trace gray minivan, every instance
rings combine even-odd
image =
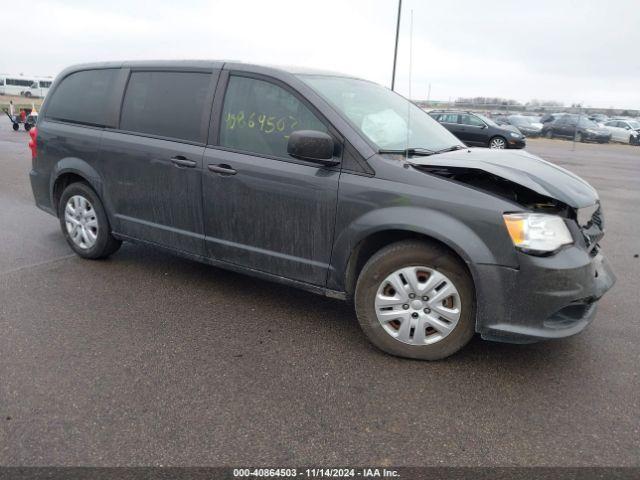
[[[477,331],[483,338],[517,343],[569,336],[582,330],[594,316],[598,299],[614,284],[614,277],[598,246],[605,228],[597,192],[581,178],[525,152],[470,149],[418,107],[391,91],[368,81],[332,73],[210,61],[108,62],[71,67],[58,76],[42,107],[36,129],[31,131],[33,164],[30,177],[37,206],[59,218],[63,234],[72,249],[83,258],[98,259],[114,254],[123,241],[143,242],[189,258],[353,302],[361,328],[374,344],[390,354],[421,359],[441,359],[461,349]]]

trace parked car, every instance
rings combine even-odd
[[[600,249],[604,221],[597,192],[581,178],[527,153],[468,148],[422,110],[394,92],[368,81],[305,69],[278,69],[240,63],[189,61],[103,63],[72,67],[59,74],[41,109],[36,128],[31,131],[32,168],[30,178],[37,207],[58,217],[62,233],[73,252],[86,259],[108,258],[125,240],[164,249],[188,258],[339,299],[352,300],[362,330],[377,347],[391,354],[420,359],[440,359],[458,351],[478,332],[488,340],[524,342],[575,335],[594,318],[597,301],[616,281]],[[255,311],[255,332],[266,328]]]
[[[604,128],[608,130],[611,134],[611,140],[618,142],[627,143],[633,145],[640,145],[640,122],[636,120],[610,120],[604,124]]]
[[[559,113],[549,113],[545,114],[541,117],[540,122],[544,125],[545,123],[549,123],[554,121],[565,115],[569,115],[566,113],[561,112]]]
[[[608,121],[609,117],[603,114],[601,114],[595,113],[597,114],[592,114],[588,115],[588,118],[596,123],[601,127],[605,125],[603,124]]]
[[[566,114],[552,122],[544,124],[541,134],[548,138],[560,137],[573,139],[575,137],[576,141],[581,142],[592,141],[600,143],[608,143],[611,138],[611,133],[606,128],[600,127],[594,122],[583,116],[571,114]]]
[[[487,117],[477,113],[445,110],[436,110],[429,112],[429,114],[468,146],[473,146],[488,147],[494,149],[517,148],[524,148],[526,144],[524,136],[517,131],[499,125]]]
[[[530,117],[525,116],[521,115],[510,115],[505,118],[505,122],[512,125],[518,129],[520,133],[527,137],[535,137],[539,136],[542,129],[542,123],[533,122]]]

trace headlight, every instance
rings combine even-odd
[[[515,138],[520,138],[521,135],[519,134],[514,132],[510,132],[510,136],[511,136]]]
[[[504,214],[503,217],[509,234],[515,247],[530,253],[549,253],[557,250],[564,245],[573,244],[573,239],[562,217],[547,214],[529,213],[515,213],[513,214]]]

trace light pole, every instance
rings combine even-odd
[[[393,63],[392,79],[391,86],[391,90],[394,90],[395,84],[395,79],[397,56],[398,47],[399,33],[401,17],[402,4],[402,0],[399,0],[398,5],[397,21],[395,41],[395,45]]]

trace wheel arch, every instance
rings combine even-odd
[[[366,262],[372,255],[389,244],[404,240],[415,239],[439,244],[450,252],[467,267],[475,286],[477,275],[475,264],[494,264],[499,263],[487,244],[468,225],[446,213],[411,207],[398,207],[371,212],[354,222],[351,227],[344,230],[336,240],[328,282],[328,287],[347,292],[347,297],[352,297],[358,276]],[[381,217],[405,220],[394,224],[374,223]],[[423,218],[419,225],[415,223],[415,218]],[[368,228],[360,228],[364,224],[373,225]]]
[[[366,237],[359,242],[351,253],[345,274],[345,288],[348,298],[352,298],[354,294],[357,280],[366,262],[377,252],[391,244],[407,240],[414,240],[437,245],[449,252],[452,256],[456,257],[468,272],[472,281],[475,285],[473,272],[470,267],[469,262],[462,254],[446,242],[427,234],[413,230],[401,229],[389,229],[375,232]]]
[[[56,165],[51,175],[50,188],[50,197],[53,210],[58,214],[58,204],[63,191],[69,184],[84,180],[102,199],[102,181],[97,171],[82,159],[70,157],[60,160]]]

